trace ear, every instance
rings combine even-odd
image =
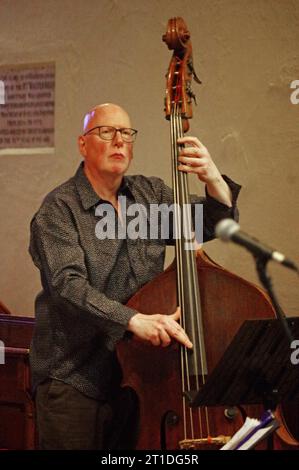
[[[133,144],[131,144],[130,153],[130,163],[132,160],[134,155],[133,150]]]
[[[78,145],[80,153],[84,158],[86,155],[86,148],[84,136],[80,135],[78,138]]]

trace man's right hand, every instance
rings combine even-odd
[[[188,348],[192,348],[192,344],[184,330],[178,322],[180,315],[180,308],[178,307],[174,313],[170,315],[155,314],[147,315],[139,313],[130,318],[127,329],[137,336],[140,340],[149,341],[152,345],[166,347],[171,343],[171,338],[173,338],[180,343]]]

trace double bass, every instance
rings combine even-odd
[[[169,49],[174,50],[167,74],[167,86],[165,104],[165,116],[170,121],[171,139],[171,153],[174,201],[177,213],[175,219],[175,233],[181,234],[175,238],[176,260],[169,268],[139,290],[130,300],[127,305],[144,314],[160,313],[172,314],[179,304],[181,311],[181,323],[193,343],[192,351],[173,343],[165,349],[131,339],[119,343],[117,350],[118,357],[123,373],[123,387],[128,387],[135,396],[139,412],[139,428],[136,449],[219,449],[242,425],[246,415],[260,417],[262,406],[214,407],[195,408],[190,406],[195,393],[204,385],[208,373],[214,368],[245,319],[274,318],[274,309],[267,296],[262,289],[231,273],[214,262],[201,250],[194,249],[194,235],[191,212],[183,209],[190,206],[187,174],[177,170],[179,149],[177,141],[189,129],[189,120],[192,116],[192,101],[194,97],[191,88],[192,76],[199,82],[194,70],[190,35],[183,18],[173,18],[168,21],[167,31],[163,38]],[[298,448],[299,444],[288,430],[282,413],[278,410],[281,425],[274,439],[274,448]]]

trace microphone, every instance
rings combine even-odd
[[[263,244],[253,237],[240,230],[240,225],[231,219],[223,219],[216,225],[215,229],[215,233],[217,237],[226,242],[231,241],[244,247],[249,251],[256,257],[260,257],[269,260],[273,260],[285,266],[298,272],[298,268],[292,261],[288,259],[281,253]]]

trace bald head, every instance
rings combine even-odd
[[[107,179],[118,187],[123,176],[127,170],[133,157],[133,141],[129,142],[123,138],[123,130],[127,128],[131,128],[131,122],[128,113],[118,105],[107,103],[93,107],[87,114],[84,119],[83,135],[79,136],[78,141],[79,149],[81,154],[84,158],[84,170],[87,177],[99,194],[101,192],[97,185],[102,186]],[[98,129],[100,127],[111,127],[122,132],[115,132],[113,138],[101,138]]]
[[[127,112],[123,108],[118,105],[110,103],[107,103],[98,105],[93,108],[86,114],[84,118],[83,131],[84,133],[96,126],[105,125],[114,125],[107,122],[115,119],[115,122],[120,121],[122,122],[122,127],[131,127],[131,123],[130,118]]]

